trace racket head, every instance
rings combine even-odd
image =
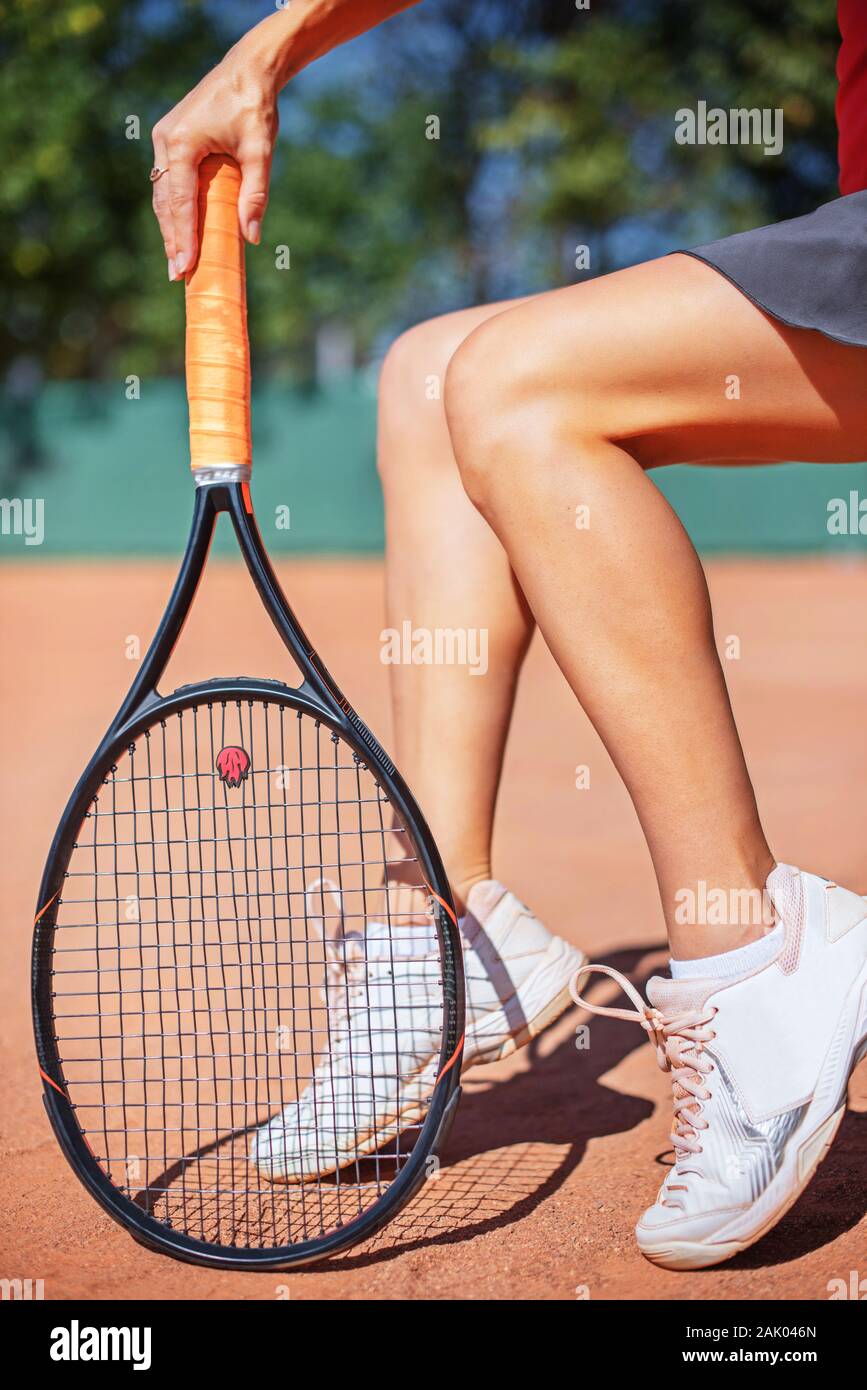
[[[407,789],[364,725],[277,681],[205,681],[148,704],[106,737],[67,805],[46,865],[34,935],[33,1001],[36,1042],[48,1114],[64,1153],[92,1195],[140,1241],[167,1254],[213,1267],[279,1269],[315,1260],[364,1239],[385,1224],[416,1191],[450,1123],[458,1093],[464,998],[460,945],[447,882],[435,847]],[[399,861],[402,882],[430,899],[431,916],[395,909],[395,890],[384,888]],[[290,1157],[256,1137],[275,1124]],[[433,1061],[412,1071],[420,1038]],[[339,1031],[347,1015],[349,1044],[341,1053]],[[407,1008],[408,999],[425,1001],[418,1019]]]

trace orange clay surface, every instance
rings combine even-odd
[[[2,718],[4,918],[0,941],[0,1127],[0,1277],[44,1279],[46,1299],[276,1299],[504,1299],[572,1299],[585,1288],[593,1299],[827,1299],[829,1281],[863,1268],[867,1236],[867,1065],[851,1081],[850,1108],[831,1152],[804,1196],[768,1238],[727,1265],[699,1274],[675,1274],[649,1266],[634,1248],[632,1223],[654,1196],[670,1154],[668,1084],[639,1028],[622,1022],[594,1020],[590,1051],[576,1051],[574,1009],[532,1046],[500,1064],[470,1072],[440,1177],[375,1241],[315,1268],[282,1275],[216,1274],[142,1250],[92,1202],[63,1160],[44,1115],[31,1035],[29,985],[31,920],[43,862],[62,804],[134,674],[124,646],[131,634],[147,640],[163,608],[174,570],[164,562],[44,564],[9,565],[0,572],[4,682]],[[708,566],[720,646],[732,635],[740,640],[740,658],[726,662],[732,695],[770,839],[777,855],[867,893],[867,562],[717,562]],[[665,957],[651,866],[628,797],[594,734],[541,643],[536,643],[525,672],[506,765],[494,869],[557,931],[628,974],[640,986]],[[287,592],[337,678],[388,747],[387,669],[378,660],[383,577],[378,561],[282,563]],[[176,682],[217,674],[290,675],[240,564],[214,564],[172,670]],[[591,789],[575,790],[575,767],[591,766]],[[613,1001],[613,986],[599,978],[594,998]]]

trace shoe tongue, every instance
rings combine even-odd
[[[467,910],[479,923],[483,925],[507,891],[504,885],[498,881],[492,879],[478,882],[471,887],[467,899]]]
[[[404,924],[369,921],[364,932],[346,933],[347,956],[356,951],[360,957],[369,961],[387,961],[400,958],[421,958],[438,950],[438,940],[435,928],[428,922],[419,922]],[[335,945],[339,954],[340,946],[339,940]]]
[[[647,997],[651,1004],[667,1016],[675,1016],[695,1011],[703,1007],[708,998],[723,983],[717,978],[676,980],[653,976],[648,982],[646,989]]]

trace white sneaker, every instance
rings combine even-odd
[[[405,1129],[424,1120],[437,1074],[442,1014],[439,949],[430,923],[398,927],[370,921],[364,934],[349,932],[328,946],[329,1045],[303,1094],[255,1133],[250,1158],[269,1180],[296,1183],[325,1176],[381,1148]],[[569,981],[586,959],[580,951],[550,933],[508,890],[492,880],[473,886],[462,923],[467,1010],[463,1068],[502,1059],[537,1035],[570,1005]]]
[[[463,1067],[497,1061],[518,1050],[557,1019],[571,1003],[570,982],[576,970],[587,961],[583,952],[552,933],[502,883],[490,880],[476,883],[468,894],[467,913],[461,922],[466,986],[466,1037]]]
[[[769,877],[767,888],[784,931],[782,948],[770,963],[734,979],[672,980],[655,977],[648,982],[649,1007],[629,982],[606,967],[585,967],[577,976],[599,969],[615,978],[637,1007],[637,1013],[582,1004],[593,1012],[640,1021],[656,1045],[660,1066],[673,1073],[675,1162],[653,1205],[642,1215],[635,1230],[640,1249],[649,1260],[672,1269],[699,1269],[722,1262],[754,1243],[776,1224],[805,1188],[831,1144],[844,1113],[849,1076],[867,1049],[867,900],[814,875],[780,864]]]

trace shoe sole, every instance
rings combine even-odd
[[[571,979],[577,970],[587,962],[588,956],[576,949],[570,964],[570,980],[538,1015],[526,1023],[515,1034],[510,1034],[500,1048],[494,1054],[481,1056],[466,1064],[465,1070],[469,1070],[472,1066],[487,1065],[506,1058],[537,1037],[559,1018],[573,1002],[570,990]]]
[[[845,1102],[799,1149],[799,1160],[804,1151],[815,1145],[816,1153],[805,1174],[792,1191],[782,1206],[771,1214],[765,1223],[747,1239],[708,1246],[700,1242],[681,1241],[664,1248],[650,1249],[640,1246],[641,1252],[651,1263],[675,1271],[684,1271],[710,1268],[727,1261],[759,1241],[784,1217],[806,1188],[830,1149],[846,1110]]]
[[[269,1182],[278,1185],[298,1185],[323,1179],[351,1167],[376,1153],[412,1125],[421,1123],[426,1115],[429,1105],[409,1107],[387,1121],[376,1132],[370,1132],[358,1141],[352,1153],[343,1158],[341,1162],[318,1166],[303,1173],[276,1174],[256,1165],[261,1176]]]
[[[429,1106],[417,1104],[403,1109],[358,1141],[351,1155],[347,1155],[342,1162],[325,1167],[321,1166],[302,1174],[272,1174],[263,1167],[257,1168],[261,1176],[271,1183],[282,1185],[298,1185],[333,1175],[376,1153],[409,1126],[423,1122]],[[508,1037],[496,1052],[464,1063],[462,1073],[477,1065],[487,1065],[506,1058],[538,1036],[561,1016],[573,1002],[570,991],[571,979],[577,969],[587,961],[586,954],[572,947],[573,957],[569,957],[570,980],[546,1006],[516,1032]],[[432,1075],[430,1085],[435,1081]]]
[[[763,1238],[787,1213],[806,1189],[834,1141],[847,1107],[848,1084],[855,1069],[867,1054],[867,1031],[854,1046],[842,1089],[843,1101],[799,1145],[797,1151],[797,1180],[784,1200],[755,1231],[742,1239],[710,1244],[698,1241],[673,1241],[666,1246],[647,1247],[638,1242],[641,1253],[652,1263],[671,1270],[682,1271],[709,1268],[722,1263],[749,1248]],[[867,1022],[867,965],[861,973],[864,978],[860,988],[858,1017],[863,1028]]]

